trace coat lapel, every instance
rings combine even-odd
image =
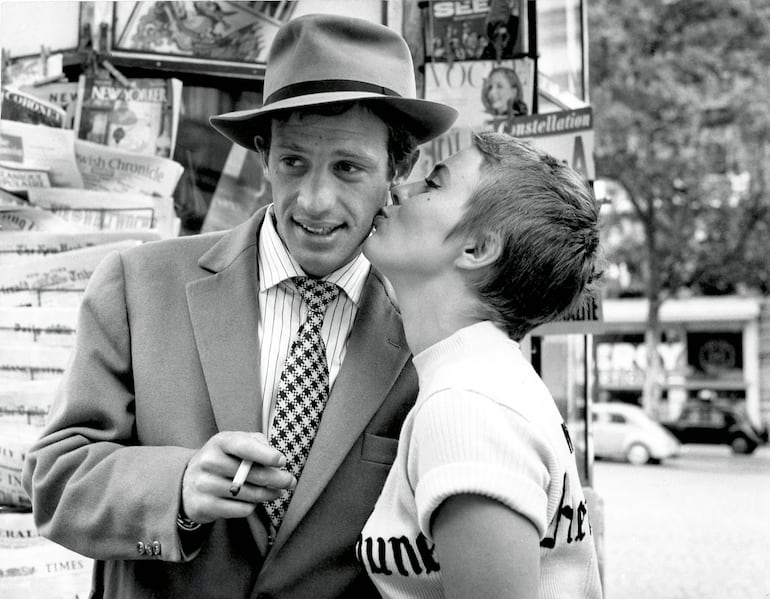
[[[196,343],[218,429],[223,430],[259,431],[261,427],[261,388],[259,372],[257,247],[257,233],[264,212],[260,211],[256,216],[229,232],[199,259],[198,265],[212,274],[187,284],[188,306]]]
[[[334,384],[309,456],[276,538],[273,550],[268,557],[269,562],[316,500],[382,403],[409,358],[409,354],[400,319],[377,276],[370,273],[363,292],[358,314],[350,336],[343,365]]]

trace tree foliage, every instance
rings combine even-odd
[[[766,149],[770,141],[770,85],[767,66],[770,62],[770,0],[590,0],[588,4],[591,101],[595,112],[596,176],[617,181],[625,190],[643,234],[607,257],[626,264],[650,303],[645,338],[648,357],[641,404],[653,416],[657,413],[663,380],[662,368],[656,348],[661,336],[660,307],[666,297],[686,290],[702,294],[733,293],[746,287],[769,293],[770,241],[768,234],[768,194],[765,181]]]
[[[591,0],[588,5],[591,100],[595,115],[597,177],[615,179],[625,187],[644,232],[643,246],[622,248],[614,258],[625,260],[632,274],[639,274],[648,298],[659,300],[686,289],[705,294],[733,293],[746,287],[770,294],[770,238],[768,234],[768,195],[764,171],[768,168],[766,149],[770,139],[770,0],[656,0],[640,3],[629,0]],[[728,148],[723,173],[716,174],[711,148]],[[745,190],[736,190],[735,181],[749,181]]]

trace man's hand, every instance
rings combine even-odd
[[[240,518],[248,516],[255,508],[257,504],[277,498],[283,489],[293,489],[296,485],[296,480],[290,473],[281,469],[286,463],[285,457],[277,450],[270,446],[264,434],[232,431],[225,431],[214,436],[190,459],[182,481],[182,511],[187,518],[202,524],[221,518]],[[253,461],[253,465],[237,497],[233,497],[228,489],[242,459]]]

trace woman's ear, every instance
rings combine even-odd
[[[499,234],[495,233],[487,233],[483,237],[477,238],[469,238],[462,248],[462,250],[455,263],[458,268],[466,270],[473,270],[486,267],[494,263],[500,256],[502,252],[502,243]]]

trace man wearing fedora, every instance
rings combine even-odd
[[[346,16],[310,15],[292,20],[277,33],[267,59],[263,107],[211,117],[213,126],[234,142],[260,152],[273,192],[273,203],[231,231],[155,242],[108,256],[93,275],[81,305],[77,343],[41,439],[30,449],[22,476],[41,535],[95,559],[93,596],[114,598],[353,597],[377,596],[355,557],[355,542],[393,462],[401,423],[416,394],[416,380],[399,318],[384,280],[359,252],[375,216],[388,200],[391,185],[408,177],[419,145],[446,131],[457,117],[452,107],[416,98],[412,60],[404,40],[386,27]]]

